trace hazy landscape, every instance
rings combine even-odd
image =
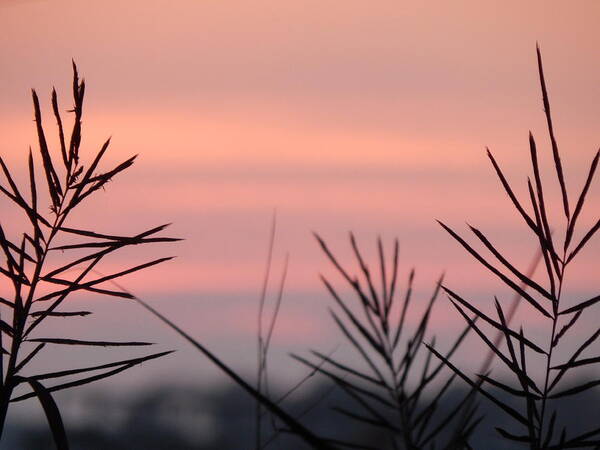
[[[0,288],[3,359],[0,416],[8,411],[0,448],[404,448],[596,448],[600,442],[594,407],[597,381],[597,278],[599,187],[594,179],[598,157],[598,5],[591,1],[569,6],[558,2],[422,4],[339,2],[106,2],[94,5],[68,1],[6,0],[0,4],[2,78],[0,112],[2,284]],[[13,401],[30,392],[39,400]],[[106,377],[76,379],[105,371]]]

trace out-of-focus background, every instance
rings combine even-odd
[[[186,241],[139,250],[110,259],[101,269],[108,273],[161,255],[176,255],[178,259],[125,278],[122,283],[209,347],[251,380],[255,375],[257,314],[272,217],[277,210],[277,235],[268,308],[272,305],[285,254],[291,255],[284,299],[273,340],[270,369],[273,384],[285,391],[308,371],[287,356],[312,348],[344,354],[346,345],[326,311],[330,303],[317,274],[335,275],[310,232],[319,232],[344,263],[352,264],[347,232],[352,230],[371,257],[378,234],[390,245],[396,235],[401,243],[401,280],[405,280],[411,267],[417,268],[415,298],[425,299],[443,270],[449,286],[489,308],[494,293],[507,302],[511,299],[434,221],[438,218],[467,233],[466,221],[483,229],[523,270],[534,256],[536,243],[509,204],[484,153],[488,145],[524,198],[528,168],[528,130],[537,136],[545,179],[551,183],[553,175],[535,59],[535,41],[541,45],[558,141],[562,152],[568,187],[577,194],[597,145],[600,114],[599,4],[593,0],[574,3],[539,1],[524,2],[273,1],[151,1],[0,0],[0,154],[16,173],[24,173],[28,146],[36,147],[29,88],[38,90],[51,143],[56,144],[49,101],[52,86],[56,86],[62,110],[70,109],[71,58],[75,60],[87,84],[82,150],[91,156],[108,136],[113,136],[107,166],[139,153],[137,162],[79,212],[71,225],[113,233],[134,233],[165,222],[174,222],[168,233]],[[152,390],[178,398],[179,389],[229,390],[221,374],[177,336],[134,304],[109,298],[73,297],[80,308],[92,308],[97,316],[48,324],[47,334],[75,337],[150,340],[178,352],[95,385],[58,396],[65,408],[66,423],[77,423],[90,397],[106,398],[96,412],[127,415],[111,398],[144,398]],[[566,297],[572,302],[589,298],[596,283],[598,243],[587,248],[569,275]],[[106,352],[58,351],[39,361],[34,368],[56,368],[115,358]],[[432,321],[439,336],[452,336],[462,324],[443,298]],[[36,404],[13,408],[10,422],[18,428],[24,419],[43,421]],[[580,229],[588,229],[600,204],[598,187],[593,185]],[[564,228],[557,188],[548,192],[556,234]],[[0,204],[2,226],[17,220],[5,201]],[[520,319],[535,331],[538,319],[525,307]],[[198,424],[215,419],[200,408]],[[462,364],[478,365],[474,359],[459,355]]]

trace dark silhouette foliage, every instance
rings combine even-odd
[[[460,294],[446,286],[443,287],[452,305],[513,375],[514,383],[510,385],[488,373],[480,373],[475,380],[432,347],[431,351],[461,378],[511,417],[515,423],[515,429],[496,428],[498,433],[512,445],[525,445],[532,449],[590,448],[600,445],[600,426],[570,437],[560,420],[560,411],[552,405],[555,400],[587,393],[600,384],[598,380],[587,381],[569,387],[561,383],[565,376],[579,368],[587,368],[600,361],[600,357],[582,358],[581,354],[593,344],[600,335],[600,329],[595,330],[580,343],[565,363],[557,363],[557,352],[564,337],[573,330],[582,315],[591,313],[591,308],[600,301],[600,296],[582,300],[572,307],[564,307],[563,297],[567,268],[594,235],[600,227],[600,218],[576,240],[576,226],[597,168],[600,150],[594,155],[582,189],[574,201],[569,195],[552,121],[549,98],[543,70],[541,52],[537,47],[538,70],[554,168],[561,195],[561,208],[566,220],[565,232],[561,240],[557,236],[559,227],[550,223],[549,205],[544,195],[547,187],[541,179],[536,141],[530,132],[529,139],[532,174],[527,183],[529,206],[518,198],[492,153],[488,149],[487,154],[507,195],[518,214],[531,231],[543,257],[546,282],[541,284],[522,272],[476,227],[469,228],[490,255],[486,255],[441,221],[441,226],[482,265],[536,310],[544,319],[549,332],[549,341],[539,344],[530,339],[523,328],[516,329],[507,322],[504,308],[498,298],[494,299],[497,318],[487,315],[471,301],[464,299]],[[503,352],[488,336],[482,327],[468,317],[473,313],[483,324],[503,333],[508,348]],[[517,409],[490,392],[491,387],[500,389],[508,394],[522,400],[523,408]],[[533,369],[535,361],[542,361],[544,369],[541,373]]]
[[[167,225],[158,226],[131,236],[112,235],[78,228],[69,224],[69,219],[76,208],[134,163],[135,155],[109,170],[100,169],[101,161],[109,146],[110,138],[88,163],[80,157],[85,82],[79,79],[77,68],[73,62],[73,124],[69,139],[66,138],[56,92],[52,91],[52,110],[57,123],[60,152],[58,157],[54,156],[47,143],[38,96],[32,91],[35,120],[41,164],[36,164],[31,148],[28,157],[28,195],[19,187],[4,160],[0,156],[0,164],[5,181],[0,187],[0,192],[25,216],[29,228],[21,230],[12,238],[0,223],[0,244],[1,254],[0,275],[12,289],[11,297],[0,298],[1,309],[0,330],[0,434],[3,429],[9,403],[37,397],[47,417],[57,448],[68,449],[68,442],[59,410],[52,396],[53,392],[82,385],[115,375],[143,362],[163,356],[171,352],[161,352],[89,367],[81,367],[46,373],[28,374],[28,364],[43,353],[45,346],[127,347],[152,345],[146,342],[89,341],[67,335],[50,337],[35,335],[41,322],[60,318],[64,320],[89,316],[92,312],[63,309],[70,294],[81,292],[131,299],[131,295],[109,288],[105,285],[128,274],[165,262],[171,258],[160,258],[107,275],[98,275],[100,263],[104,257],[129,246],[160,242],[171,242],[178,239],[157,236]],[[19,385],[29,385],[31,392],[14,397],[13,392]],[[60,240],[70,242],[63,245]]]

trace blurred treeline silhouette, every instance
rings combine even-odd
[[[81,397],[77,407],[86,411],[86,421],[69,427],[68,431],[72,450],[136,449],[161,450],[231,450],[252,448],[254,436],[254,402],[237,387],[228,387],[206,391],[200,386],[166,386],[146,390],[129,397],[117,397],[101,389]],[[372,427],[350,424],[343,416],[330,413],[333,406],[353,407],[352,401],[339,389],[335,389],[324,379],[308,392],[291,400],[288,405],[289,411],[297,415],[310,410],[302,419],[308,426],[321,434],[375,446],[378,434]],[[35,450],[53,448],[52,438],[44,423],[8,422],[5,439],[0,445],[1,450]],[[506,450],[506,443],[494,430],[494,426],[508,426],[511,420],[485,401],[479,408],[485,418],[473,435],[471,443],[474,449]],[[596,406],[600,400],[600,394],[594,391],[585,402],[562,399],[560,406],[566,426],[571,430],[578,430],[596,422]],[[297,438],[283,434],[265,448],[303,450],[311,448]],[[442,404],[441,409],[445,411],[451,407],[451,403],[465,394],[465,389],[458,388],[448,394],[448,404]]]

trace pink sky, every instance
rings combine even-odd
[[[339,254],[348,255],[347,230],[354,230],[366,246],[378,235],[401,240],[403,277],[411,266],[418,267],[420,290],[428,290],[440,272],[446,270],[450,284],[460,291],[494,294],[494,286],[470,258],[434,222],[437,217],[464,231],[464,220],[480,227],[524,268],[534,253],[534,243],[503,195],[483,150],[489,145],[523,196],[528,168],[527,132],[534,131],[547,169],[551,167],[535,61],[535,42],[542,47],[557,136],[562,150],[568,184],[575,196],[600,141],[597,128],[600,117],[599,3],[594,0],[573,3],[548,1],[459,2],[341,1],[124,1],[4,0],[0,4],[0,94],[0,154],[17,170],[25,168],[26,146],[35,143],[29,89],[34,86],[42,98],[48,131],[53,125],[48,102],[51,86],[56,85],[64,109],[69,108],[70,60],[74,58],[87,82],[83,148],[92,153],[107,136],[113,136],[108,162],[117,162],[139,152],[139,161],[78,215],[76,225],[102,227],[104,231],[131,233],[162,223],[174,222],[170,234],[186,238],[184,243],[147,249],[108,261],[106,272],[146,258],[175,254],[176,260],[123,281],[130,289],[159,301],[161,297],[200,298],[247,294],[252,305],[259,293],[272,211],[278,209],[277,264],[290,252],[289,293],[311,296],[299,310],[308,324],[310,314],[326,315],[325,298],[317,277],[318,272],[332,273],[309,232],[319,231]],[[574,292],[590,292],[597,279],[598,243],[581,255],[580,271],[573,272]],[[580,226],[590,226],[600,206],[600,186],[594,185]],[[5,203],[0,203],[4,217],[11,217]],[[547,193],[556,201],[558,190]],[[561,222],[560,209],[552,215]]]

